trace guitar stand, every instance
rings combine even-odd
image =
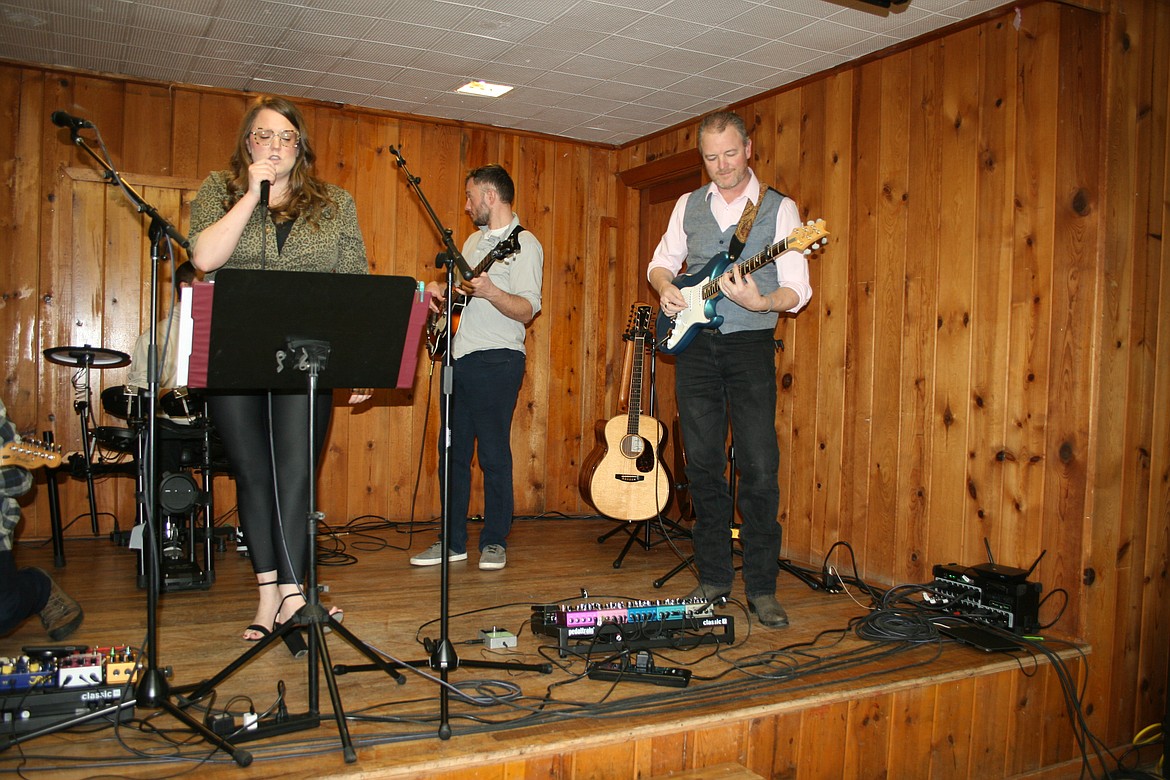
[[[690,531],[674,520],[660,515],[653,518],[617,526],[598,537],[597,541],[600,545],[620,532],[627,534],[627,541],[611,565],[616,569],[621,568],[624,558],[636,542],[646,552],[653,547],[666,542],[671,538],[664,532],[667,528],[676,532],[681,537],[690,539]],[[652,540],[651,536],[652,528],[658,532],[660,538]],[[684,568],[685,564],[677,570]]]
[[[643,520],[618,525],[597,538],[597,542],[601,544],[619,533],[625,533],[628,537],[625,544],[611,565],[616,569],[621,568],[625,557],[636,542],[645,551],[649,551],[653,546],[671,541],[667,529],[676,532],[680,537],[689,538],[691,533],[676,521],[666,517],[660,511],[656,516]],[[652,418],[654,414],[656,399],[656,358],[657,352],[654,339],[649,339],[646,346],[649,352],[650,372],[648,410]],[[675,441],[677,447],[681,447],[681,439],[678,435],[676,418],[675,425]],[[687,486],[683,483],[674,485],[676,499],[680,491]],[[661,538],[655,540],[651,539],[652,530],[656,530]]]

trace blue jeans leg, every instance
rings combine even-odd
[[[472,353],[455,361],[451,417],[450,488],[448,499],[450,529],[449,548],[455,552],[466,552],[468,537],[466,523],[470,496],[472,455],[477,453],[484,480],[484,527],[479,540],[479,550],[492,543],[505,546],[514,513],[511,429],[514,412],[525,369],[525,355],[515,350],[499,349]],[[443,443],[440,435],[440,460],[443,455]]]

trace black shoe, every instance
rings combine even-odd
[[[284,633],[281,638],[291,654],[296,658],[304,657],[308,653],[308,649],[303,628],[299,626],[286,633]],[[274,621],[273,632],[278,631],[284,627],[285,623]],[[278,615],[283,604],[288,598],[301,595],[297,593],[293,593],[285,596],[281,603],[281,607],[278,607]],[[296,621],[295,614],[289,621]]]
[[[688,601],[697,600],[707,603],[721,603],[730,596],[731,587],[719,587],[705,584],[701,584],[683,598]]]
[[[773,595],[762,595],[749,600],[749,609],[756,614],[761,624],[770,628],[783,628],[789,626],[789,619],[784,609]]]

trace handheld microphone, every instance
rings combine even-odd
[[[262,180],[260,192],[260,205],[265,208],[268,208],[271,183],[267,180]]]
[[[51,113],[51,120],[55,125],[68,128],[75,131],[85,128],[93,128],[94,126],[90,121],[73,116],[63,111],[58,110]]]

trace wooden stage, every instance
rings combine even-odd
[[[719,611],[735,618],[735,643],[653,651],[657,666],[692,670],[688,688],[588,680],[582,658],[561,658],[554,638],[533,635],[528,622],[533,604],[588,601],[601,603],[679,597],[694,587],[694,575],[685,570],[659,590],[651,584],[679,561],[669,543],[631,549],[620,569],[612,567],[624,536],[598,544],[610,521],[556,518],[515,522],[506,570],[479,571],[474,551],[468,561],[451,564],[449,638],[460,660],[551,664],[553,673],[464,666],[448,672],[448,739],[440,739],[440,686],[417,671],[405,669],[403,686],[379,670],[336,676],[358,760],[345,764],[327,687],[319,685],[321,726],[242,744],[255,758],[246,769],[203,744],[166,713],[140,708],[118,728],[91,725],[25,740],[0,753],[0,771],[65,778],[194,776],[243,778],[348,776],[389,778],[926,777],[1076,776],[1074,739],[1050,664],[947,644],[862,641],[848,627],[868,612],[863,594],[828,594],[782,572],[778,594],[793,620],[788,630],[764,630],[733,603]],[[440,570],[410,567],[408,557],[434,540],[433,526],[379,526],[369,522],[338,535],[320,569],[324,603],[345,607],[344,627],[395,660],[426,660],[422,639],[439,637]],[[250,647],[238,637],[255,612],[255,582],[248,563],[231,545],[216,559],[216,581],[210,589],[163,593],[158,612],[160,666],[173,669],[172,686],[179,689],[209,679]],[[87,619],[70,644],[142,646],[147,624],[145,592],[137,587],[135,554],[104,539],[74,539],[67,543],[68,564],[54,575],[85,607]],[[192,713],[275,709],[280,689],[293,718],[306,711],[308,667],[277,643],[226,679]],[[0,656],[18,655],[22,646],[49,644],[36,619],[0,641]],[[517,634],[517,648],[490,651],[476,641],[481,630],[495,627]],[[363,657],[334,633],[326,642],[334,664],[362,664]],[[20,545],[17,561],[52,571],[50,546]],[[1068,666],[1078,678],[1084,664],[1069,650]],[[742,582],[732,597],[742,602]]]

